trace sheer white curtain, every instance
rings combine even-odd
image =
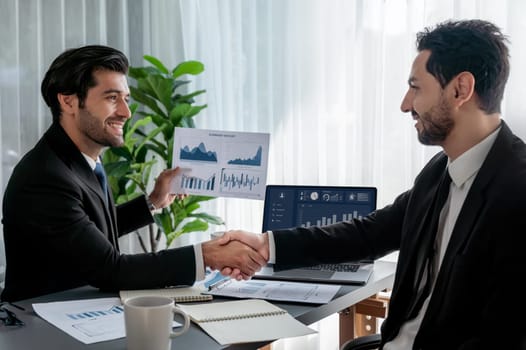
[[[0,182],[3,191],[14,165],[27,150],[32,147],[51,122],[51,115],[40,98],[39,83],[52,59],[66,48],[85,44],[100,43],[117,47],[129,55],[132,65],[143,65],[142,54],[153,54],[171,67],[183,60],[196,59],[205,63],[205,72],[197,77],[190,77],[192,88],[206,89],[207,93],[199,100],[209,106],[195,118],[199,128],[267,132],[271,134],[268,183],[293,184],[373,185],[379,188],[378,207],[391,203],[396,195],[410,187],[414,177],[436,149],[418,144],[411,118],[398,110],[414,54],[415,33],[424,27],[449,18],[479,18],[492,20],[511,37],[511,75],[504,101],[504,117],[518,135],[526,139],[526,107],[522,102],[522,81],[526,75],[526,50],[524,13],[526,5],[525,1],[453,0],[116,0],[0,0],[0,159],[1,163]],[[224,218],[228,227],[260,231],[262,201],[219,198],[203,208]],[[337,344],[330,334],[337,328],[332,324],[318,337],[310,337],[301,349],[337,349]],[[200,240],[199,235],[187,235],[182,243]],[[275,347],[293,347],[290,342],[279,342]],[[4,266],[3,253],[0,253],[0,277]],[[125,249],[134,250],[132,242]]]
[[[205,63],[206,71],[195,80],[195,84],[208,90],[202,99],[209,105],[195,120],[200,128],[269,132],[271,136],[268,183],[358,185],[373,185],[379,188],[379,207],[388,204],[400,193],[411,186],[414,177],[425,163],[438,149],[420,145],[416,139],[412,118],[400,112],[399,106],[406,89],[410,66],[415,54],[415,34],[424,27],[449,18],[480,18],[492,20],[511,36],[512,72],[504,104],[504,116],[519,135],[526,136],[526,123],[521,118],[525,108],[520,102],[520,83],[525,71],[521,63],[526,54],[526,46],[521,42],[525,26],[520,16],[526,5],[519,1],[433,1],[377,0],[359,1],[337,0],[275,0],[247,1],[181,0],[168,11],[160,2],[152,3],[152,16],[160,22],[170,22],[175,10],[180,12],[180,32],[184,59],[198,59]],[[259,231],[261,221],[261,201],[219,199],[209,204],[226,220],[226,228],[243,228]],[[172,57],[181,43],[166,39],[159,47],[152,47],[159,56]]]

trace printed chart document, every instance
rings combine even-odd
[[[86,344],[90,344],[103,341],[125,337],[124,312],[123,307],[119,298],[101,298],[95,299],[70,301],[33,304],[33,309],[39,316],[76,339]]]
[[[329,302],[339,290],[341,286],[337,285],[331,285],[283,281],[257,280],[238,281],[234,279],[227,279],[210,286],[209,291],[204,293],[219,296],[245,298],[253,298],[280,301],[287,301],[309,303],[321,304]]]
[[[221,345],[266,341],[312,334],[316,332],[294,318],[286,311],[264,300],[258,299],[248,299],[214,303],[194,304],[176,304],[188,314],[190,318]]]
[[[113,298],[103,298],[58,302],[40,303],[36,303],[32,305],[35,312],[42,318],[66,333],[85,344],[90,344],[125,337],[124,309],[119,298],[115,297]],[[183,325],[174,321],[173,327],[179,327]]]
[[[232,197],[264,200],[267,173],[269,144],[270,135],[266,133],[244,132],[237,132],[176,127],[174,133],[174,140],[172,165],[184,169],[183,174],[177,177],[173,184],[173,192],[178,193],[204,195],[218,197]]]

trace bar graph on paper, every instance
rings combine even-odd
[[[215,178],[216,178],[215,174],[207,178],[203,178],[188,176],[183,174],[181,178],[181,188],[189,190],[211,191],[215,191]]]

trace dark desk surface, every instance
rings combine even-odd
[[[73,350],[80,349],[109,350],[126,350],[126,342],[124,338],[87,345],[80,342],[37,316],[33,311],[31,304],[36,303],[116,296],[113,294],[103,293],[92,287],[84,287],[18,302],[16,304],[24,307],[26,311],[14,310],[19,318],[27,324],[21,328],[0,326],[0,349],[4,350],[63,349]],[[314,305],[295,303],[274,303],[278,306],[286,310],[304,324],[309,325],[359,302],[378,292],[387,288],[391,288],[394,280],[395,263],[384,261],[376,261],[374,272],[367,284],[363,286],[342,286],[332,301],[322,305]],[[225,347],[220,345],[193,323],[187,333],[172,340],[172,349],[182,350],[191,349],[205,350],[210,349],[256,349],[267,344],[265,343],[254,343],[235,345]],[[230,299],[215,297],[213,301],[224,301]]]

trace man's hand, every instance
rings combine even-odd
[[[220,237],[216,240],[221,244],[229,244],[230,242],[237,241],[241,242],[251,247],[259,253],[265,260],[265,265],[268,260],[270,255],[269,248],[269,239],[267,233],[260,234],[252,233],[246,231],[238,230],[232,230],[226,232]],[[228,275],[239,280],[240,278],[240,270],[235,267],[236,266],[226,265],[221,269],[221,273],[226,276]]]
[[[224,243],[218,239],[213,240],[202,243],[202,247],[204,263],[205,265],[218,270],[228,267],[235,270],[238,274],[228,274],[237,279],[249,279],[266,264],[267,260],[251,247],[238,241],[227,241]]]
[[[222,244],[226,244],[232,241],[239,241],[251,247],[258,252],[268,261],[270,253],[269,252],[269,239],[267,233],[259,234],[249,232],[241,230],[231,230],[224,233],[218,240]]]
[[[176,194],[171,193],[171,184],[174,178],[181,173],[181,169],[177,167],[173,169],[167,169],[161,172],[157,179],[156,179],[153,191],[150,193],[149,198],[150,202],[154,205],[155,209],[160,209],[169,206],[173,202],[176,197],[181,196]]]

